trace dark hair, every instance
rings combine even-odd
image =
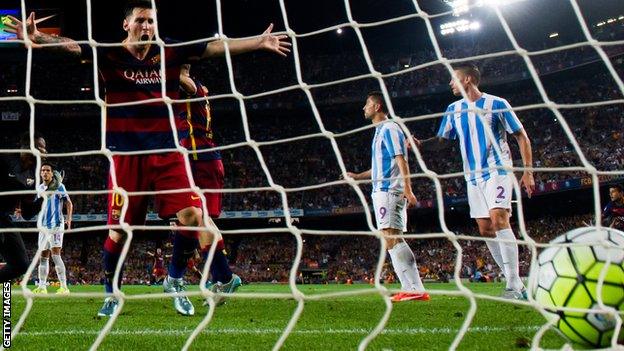
[[[475,64],[471,63],[461,63],[453,66],[454,69],[462,72],[473,79],[473,83],[477,86],[478,86],[481,80],[481,74],[478,67]]]
[[[367,99],[371,98],[377,103],[381,106],[381,111],[384,113],[388,113],[388,112],[383,95],[380,91],[372,91],[367,94]]]
[[[126,18],[132,15],[133,11],[137,8],[142,9],[152,9],[152,2],[148,0],[129,0],[126,4],[124,8],[124,18]]]
[[[608,188],[612,189],[616,189],[619,192],[623,192],[624,190],[624,188],[619,184],[614,184],[616,185],[612,185]]]
[[[42,161],[41,166],[42,169],[45,166],[49,166],[51,169],[51,171],[54,171],[55,167],[54,168],[53,164],[48,161]]]
[[[20,135],[19,143],[19,147],[22,149],[29,149],[30,147],[30,134],[29,132],[25,132]],[[43,138],[43,137],[39,132],[35,131],[34,135],[34,139],[35,141],[38,139]],[[36,141],[35,144],[36,146]]]

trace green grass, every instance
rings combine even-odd
[[[294,330],[283,345],[285,350],[353,350],[378,322],[385,310],[384,300],[372,290],[370,294],[310,301],[306,301],[304,310]],[[293,300],[234,298],[216,310],[213,320],[192,345],[192,350],[271,350],[298,304]],[[22,331],[15,337],[11,350],[77,350],[88,349],[107,320],[94,317],[101,305],[102,298],[79,298],[70,296],[59,299],[37,298]],[[469,301],[463,297],[433,295],[430,302],[417,301],[394,304],[385,332],[376,338],[369,346],[369,350],[445,350],[450,346],[468,311]],[[203,318],[208,309],[201,306],[200,297],[192,297],[197,313],[192,317],[184,317],[176,314],[169,299],[128,300],[113,328],[99,348],[103,350],[173,350],[181,348],[192,331]],[[536,330],[546,321],[539,313],[530,308],[486,300],[477,300],[478,310],[470,329],[461,342],[459,350],[509,350],[527,348]],[[306,285],[299,288],[306,294],[314,294],[370,288],[364,285]],[[260,284],[242,286],[240,293],[289,292],[289,286]],[[547,348],[559,348],[566,342],[556,333],[550,330],[544,337],[540,346]],[[469,284],[469,288],[478,293],[498,295],[503,287],[498,284]],[[127,294],[161,293],[161,287],[127,286],[122,289]],[[15,295],[12,302],[12,316],[15,325],[25,306],[25,299]],[[73,287],[72,292],[101,292],[102,286]],[[453,284],[429,284],[428,288],[434,290],[457,290]]]

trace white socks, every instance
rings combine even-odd
[[[388,250],[391,258],[392,264],[401,284],[401,290],[406,291],[413,291],[424,292],[425,289],[421,280],[413,252],[412,251],[407,243],[403,241],[401,241],[394,246],[393,248]]]
[[[520,279],[519,272],[519,260],[518,247],[514,233],[511,229],[504,229],[496,232],[496,239],[511,241],[513,242],[499,242],[501,256],[505,274],[507,281],[506,289],[512,289],[516,291],[521,291],[524,287],[524,285]]]
[[[49,258],[45,257],[46,258],[42,257],[40,259],[40,263],[38,269],[38,271],[39,287],[46,288],[47,284],[47,280],[49,272]]]
[[[55,266],[56,273],[62,288],[67,288],[66,273],[66,269],[63,261],[60,255],[54,255],[53,253],[52,258],[53,259]]]
[[[502,259],[500,246],[499,242],[495,241],[485,241],[486,244],[492,256],[502,273],[506,276],[505,268],[503,263],[503,259]]]

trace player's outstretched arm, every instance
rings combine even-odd
[[[267,29],[258,38],[231,40],[228,44],[231,55],[235,55],[258,50],[266,50],[280,55],[285,57],[291,51],[290,49],[291,43],[287,41],[288,37],[287,35],[276,35],[271,33],[273,29],[273,24],[271,23]],[[204,52],[202,58],[225,56],[225,46],[223,40],[220,40],[208,43]]]
[[[524,129],[522,129],[512,134],[516,139],[518,143],[524,167],[527,168],[532,168],[533,164],[532,159],[532,148],[530,140]],[[532,170],[525,170],[521,179],[521,184],[525,189],[529,198],[531,197],[533,192],[535,189],[535,183]]]
[[[35,18],[35,13],[31,12],[26,21],[26,33],[24,33],[23,23],[13,16],[6,16],[11,20],[5,24],[5,31],[16,34],[18,40],[23,40],[27,36],[34,43],[33,47],[37,48],[41,48],[41,46],[36,44],[61,43],[65,43],[65,45],[49,47],[48,48],[52,50],[56,50],[69,53],[78,56],[81,54],[81,47],[73,40],[68,38],[46,34],[37,30],[37,22]]]
[[[347,175],[355,180],[369,179],[371,176],[371,171],[370,169],[361,173],[347,172]]]
[[[428,139],[420,140],[413,136],[413,140],[417,147],[423,152],[434,152],[439,151],[449,146],[448,139],[436,136]]]
[[[395,158],[402,177],[404,181],[404,196],[408,202],[408,206],[413,206],[417,204],[417,199],[412,191],[410,173],[408,163],[403,155],[396,155]]]

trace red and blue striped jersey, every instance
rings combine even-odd
[[[106,94],[106,103],[110,104],[141,101],[162,98],[161,83],[162,74],[161,69],[161,50],[157,45],[152,45],[146,57],[142,60],[137,60],[125,47],[112,47],[98,48],[98,64]],[[106,141],[108,149],[116,151],[158,150],[159,149],[176,148],[169,119],[168,108],[164,102],[150,102],[135,105],[112,107],[107,105],[106,114]],[[186,46],[174,47],[165,47],[164,51],[166,68],[166,95],[173,99],[179,99],[179,81],[180,65],[187,62],[192,57],[201,57],[206,47],[205,42]]]
[[[196,160],[214,160],[221,159],[221,155],[219,151],[202,152],[198,153],[193,151],[203,150],[215,147],[216,145],[213,138],[212,119],[209,101],[207,99],[207,93],[203,90],[201,82],[194,80],[197,87],[196,93],[194,95],[182,93],[184,99],[203,98],[203,100],[190,102],[190,100],[178,106],[180,122],[178,124],[180,144],[190,151],[189,157],[191,161]]]

